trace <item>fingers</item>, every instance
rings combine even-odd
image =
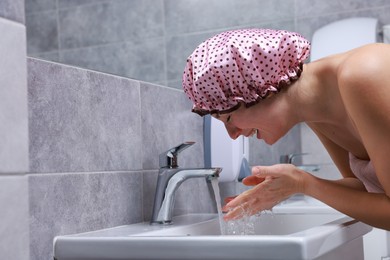
[[[254,188],[247,190],[242,193],[234,198],[234,199],[228,202],[223,208],[224,211],[229,211],[236,207],[240,205],[242,205],[252,200],[257,200],[256,197],[256,192],[257,194],[259,189],[260,191],[262,187],[259,185],[256,185]],[[269,178],[264,178],[266,179],[261,182],[262,183],[261,185],[266,185],[272,180]]]
[[[232,197],[228,197],[224,198],[224,204],[228,204],[228,203],[233,200],[238,196],[230,196]]]
[[[223,207],[222,211],[227,212],[224,217],[225,221],[238,219],[244,216],[249,216],[255,214],[260,211],[271,208],[278,203],[274,203],[276,200],[272,194],[268,192],[264,185],[268,186],[272,181],[272,177],[265,178],[261,178],[261,184],[257,185],[253,188],[244,192],[238,196],[234,198],[229,198],[230,201]],[[264,195],[263,192],[267,192]],[[252,176],[256,178],[256,176]]]
[[[271,175],[272,177],[273,172],[274,171],[270,170],[272,166],[256,166],[252,168],[252,175],[247,177],[242,180],[242,183],[247,186],[255,186],[263,182],[266,178],[266,176]]]
[[[255,186],[263,182],[267,177],[268,176],[274,176],[275,174],[273,169],[271,167],[273,166],[256,166],[252,168],[252,175],[247,177],[242,180],[242,183],[247,186]]]
[[[243,205],[236,207],[231,210],[225,214],[223,218],[224,218],[225,221],[236,220],[241,218],[245,216],[249,216],[253,214],[251,214],[245,209],[244,205]]]
[[[262,210],[268,209],[272,209],[273,205],[263,208],[259,205],[253,204],[253,202],[249,201],[250,202],[240,204],[236,207],[232,208],[228,211],[226,213],[223,218],[225,221],[236,220],[244,217],[248,217],[256,214]]]
[[[277,165],[267,166],[256,166],[252,167],[252,175],[259,175],[264,177],[265,176],[273,176],[279,174],[282,170],[283,172],[283,167],[286,167],[287,164],[275,164]]]
[[[247,177],[242,180],[242,183],[247,186],[254,186],[258,184],[259,184],[264,181],[264,179],[266,178],[262,177],[256,175],[252,175]]]
[[[299,182],[295,176],[296,174],[296,170],[295,166],[288,164],[277,164],[279,165],[267,166],[257,166],[252,168],[252,175],[243,180],[243,184],[250,186],[254,186],[253,188],[244,192],[235,198],[231,197],[226,200],[227,204],[223,207],[223,211],[228,213],[224,217],[225,220],[231,220],[240,218],[246,215],[252,215],[262,210],[270,209],[281,201],[290,196],[290,195],[300,190],[296,187]]]
[[[234,208],[241,204],[243,204],[249,200],[250,199],[248,194],[249,194],[251,190],[247,190],[249,191],[246,191],[237,196],[233,199],[228,202],[223,208],[224,211],[229,211]]]
[[[252,175],[247,177],[243,179],[242,183],[248,186],[255,186],[263,182],[267,178],[277,178],[281,176],[284,173],[288,172],[292,170],[291,168],[295,168],[295,166],[288,164],[276,164],[278,165],[266,166],[258,166],[252,167]]]

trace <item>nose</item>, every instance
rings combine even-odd
[[[231,125],[225,124],[225,127],[231,139],[232,138],[234,140],[238,138],[242,133],[242,129],[236,127]]]

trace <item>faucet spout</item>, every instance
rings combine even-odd
[[[154,224],[171,224],[172,220],[172,213],[174,204],[175,194],[176,191],[180,185],[182,183],[188,179],[193,178],[205,178],[208,180],[219,177],[219,175],[222,170],[221,168],[200,169],[165,169],[160,169],[155,197],[153,212],[151,223]]]

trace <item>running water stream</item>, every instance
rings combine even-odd
[[[222,209],[220,193],[219,187],[218,183],[219,183],[217,178],[213,178],[211,181],[212,187],[213,187],[214,195],[216,202],[218,214],[219,223],[220,227],[221,235],[226,235],[225,232],[223,216]]]
[[[220,192],[217,178],[211,180],[211,182],[213,189],[217,207],[219,224],[221,233],[221,235],[255,235],[255,217],[250,216],[243,211],[243,217],[241,219],[225,222],[223,218],[222,208],[221,201]]]

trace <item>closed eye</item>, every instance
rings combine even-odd
[[[227,123],[231,122],[231,115],[229,115],[226,120]]]

